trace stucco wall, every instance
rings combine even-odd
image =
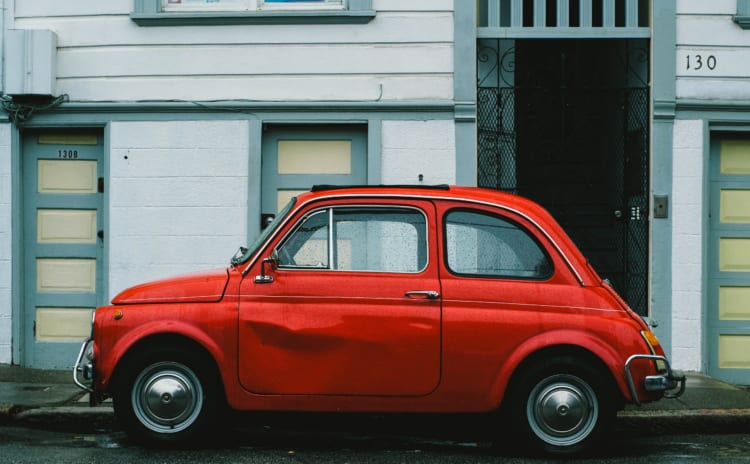
[[[11,219],[11,124],[0,124],[0,363],[10,363],[12,359],[12,348],[11,343],[12,339],[11,272],[12,265],[11,260],[12,246]]]
[[[110,298],[128,286],[156,278],[203,269],[226,266],[236,249],[247,242],[248,156],[248,127],[246,121],[171,121],[167,122],[118,122],[111,125],[109,216],[109,288]]]
[[[698,371],[702,370],[703,313],[703,245],[704,189],[703,184],[704,180],[704,123],[700,120],[676,120],[674,125],[673,152],[674,159],[673,168],[672,219],[673,226],[672,243],[672,353],[674,366],[685,370]]]

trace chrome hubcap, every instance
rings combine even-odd
[[[585,382],[577,377],[568,374],[553,376],[543,380],[532,390],[527,405],[527,416],[532,430],[540,439],[552,445],[563,446],[575,445],[583,440],[592,432],[596,425],[599,413],[597,399],[593,389]]]
[[[195,422],[201,411],[203,403],[203,391],[199,380],[195,373],[186,366],[178,363],[168,362],[154,364],[143,371],[135,380],[131,398],[134,412],[139,421],[150,430],[161,433],[175,433],[185,429]]]

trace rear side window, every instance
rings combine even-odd
[[[552,275],[553,267],[549,256],[536,240],[521,226],[504,218],[482,212],[462,210],[455,210],[448,213],[445,218],[445,245],[447,266],[453,273],[461,275],[530,279],[546,279]]]

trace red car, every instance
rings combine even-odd
[[[95,313],[91,339],[84,342],[75,369],[76,383],[91,393],[93,403],[112,396],[116,415],[129,434],[150,442],[188,442],[202,436],[221,419],[222,408],[261,411],[302,411],[452,413],[498,412],[498,425],[509,424],[515,439],[552,453],[579,452],[594,444],[624,405],[680,396],[686,379],[671,368],[654,333],[594,270],[552,217],[538,205],[521,197],[482,189],[462,187],[349,187],[318,186],[291,201],[249,249],[241,248],[227,268],[157,281],[127,289]]]

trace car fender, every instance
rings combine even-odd
[[[613,346],[592,332],[580,329],[560,329],[541,333],[525,340],[522,344],[516,347],[500,368],[490,394],[496,406],[501,403],[513,375],[524,361],[537,354],[547,351],[551,354],[557,352],[561,352],[571,348],[586,351],[601,361],[608,369],[619,390],[626,400],[630,400],[630,394],[624,376],[624,361],[621,356]]]
[[[106,357],[101,360],[103,366],[111,366],[109,378],[101,379],[104,386],[109,389],[112,378],[115,374],[121,361],[130,351],[136,345],[140,342],[154,336],[181,336],[203,347],[210,355],[218,365],[225,365],[226,358],[223,352],[214,339],[198,326],[181,320],[170,319],[144,323],[131,329],[118,338],[112,346],[106,352]]]

